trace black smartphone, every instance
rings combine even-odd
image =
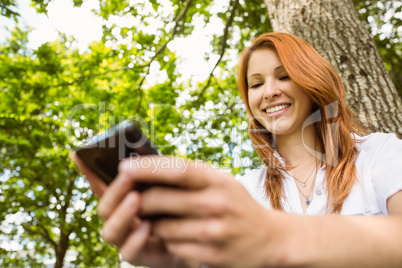
[[[110,128],[105,131],[94,136],[89,139],[80,147],[76,149],[76,153],[83,163],[87,166],[108,185],[110,184],[117,175],[119,162],[124,159],[133,156],[159,154],[158,150],[151,144],[151,142],[141,130],[138,124],[131,120],[126,120],[115,126]],[[142,192],[151,186],[147,184],[136,184],[135,189]]]

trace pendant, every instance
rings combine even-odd
[[[308,205],[312,204],[311,203],[311,202],[308,198],[306,201],[307,206]]]
[[[302,184],[303,187],[306,187],[306,183],[304,181]]]

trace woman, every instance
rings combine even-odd
[[[327,266],[402,266],[402,260],[402,141],[390,134],[374,134],[360,138],[360,129],[353,123],[352,114],[345,104],[343,84],[335,71],[309,44],[298,38],[284,33],[270,33],[261,36],[243,53],[239,68],[239,87],[250,118],[250,137],[264,164],[263,168],[251,171],[238,182],[229,175],[219,173],[197,162],[178,168],[175,158],[161,158],[173,164],[162,169],[152,165],[138,168],[138,159],[127,159],[120,164],[118,176],[108,188],[74,157],[79,167],[86,174],[94,192],[101,196],[98,208],[100,216],[105,220],[103,235],[106,241],[118,247],[124,259],[134,264],[155,267],[198,267],[200,263],[214,267]],[[157,182],[179,186],[175,188],[155,187],[141,194],[132,190],[136,182]],[[167,214],[176,216],[159,220],[152,223],[139,219],[139,215]],[[375,214],[390,215],[376,218]]]

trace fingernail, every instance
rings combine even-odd
[[[142,237],[148,235],[149,233],[150,227],[150,223],[147,221],[145,221],[141,223],[137,230],[137,234]]]
[[[137,160],[138,156],[137,157],[129,156],[131,157],[127,158],[119,163],[118,170],[120,172],[124,172],[132,170],[136,168],[137,168],[138,162]]]
[[[119,187],[122,189],[125,189],[132,188],[132,186],[133,182],[130,179],[126,174],[118,174],[114,181],[111,183],[115,183]]]
[[[127,195],[124,201],[124,205],[129,208],[132,208],[134,205],[134,199],[132,195],[130,194],[128,195]]]

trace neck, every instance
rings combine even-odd
[[[285,161],[286,166],[296,166],[307,161],[309,162],[317,159],[308,151],[308,147],[316,152],[317,148],[315,133],[313,125],[308,127],[303,130],[303,134],[301,130],[300,131],[291,135],[281,136],[275,136],[276,147],[278,152]]]

